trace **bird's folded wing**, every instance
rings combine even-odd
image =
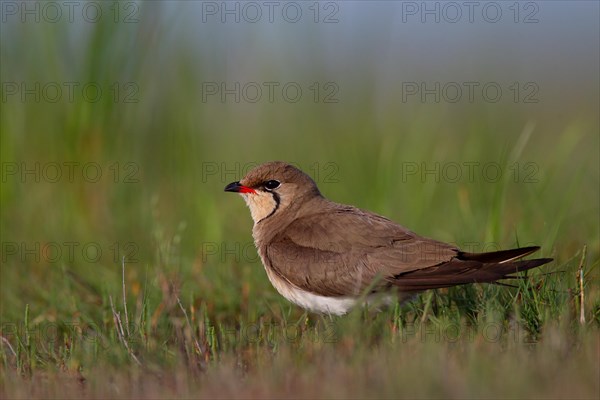
[[[279,276],[302,289],[319,295],[332,296],[360,295],[367,289],[374,291],[392,285],[396,275],[433,266],[449,261],[457,255],[457,249],[447,244],[420,237],[383,217],[348,206],[333,208],[321,213],[297,219],[263,249],[264,259]]]

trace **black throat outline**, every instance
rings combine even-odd
[[[278,209],[280,205],[280,197],[277,193],[271,192],[271,194],[276,204],[273,210],[266,216],[257,222],[257,224],[263,221],[273,215]]]

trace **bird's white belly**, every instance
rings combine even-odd
[[[303,290],[280,278],[273,272],[268,269],[270,268],[265,268],[269,279],[272,284],[279,293],[289,301],[305,309],[315,312],[328,314],[341,315],[345,314],[356,304],[356,300],[348,297],[328,297],[314,294]]]
[[[303,308],[316,313],[339,315],[343,315],[350,311],[357,303],[356,299],[348,296],[334,297],[323,296],[308,292],[299,288],[278,276],[268,268],[265,268],[269,279],[272,284],[279,293],[289,301]],[[376,295],[367,297],[366,303],[376,303],[381,299],[385,305],[391,304],[396,298],[392,296],[387,296],[382,299]]]

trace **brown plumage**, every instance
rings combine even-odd
[[[451,245],[419,236],[386,218],[351,206],[335,203],[324,198],[311,178],[295,167],[282,162],[270,162],[252,169],[241,181],[228,185],[224,190],[240,193],[248,205],[254,220],[253,237],[269,278],[277,290],[289,300],[312,311],[344,315],[354,305],[359,297],[396,291],[402,299],[424,290],[478,282],[494,282],[501,279],[512,278],[512,274],[534,268],[553,260],[548,258],[518,261],[540,247],[531,247],[487,253],[466,253]]]

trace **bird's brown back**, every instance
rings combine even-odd
[[[324,296],[336,296],[357,295],[373,284],[373,291],[393,284],[393,277],[399,274],[447,262],[457,255],[458,249],[444,243],[421,237],[384,217],[352,207],[331,202],[321,197],[307,204],[310,209],[300,209],[293,215],[272,220],[270,225],[255,227],[260,253],[268,267],[297,287]],[[284,227],[265,240],[261,240],[264,229],[271,233],[271,224],[276,224]]]

